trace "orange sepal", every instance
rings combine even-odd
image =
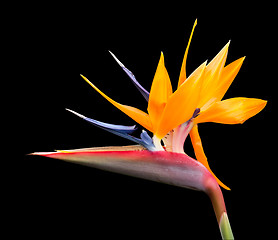
[[[189,120],[192,116],[197,106],[199,100],[199,96],[200,86],[202,82],[202,76],[207,62],[205,62],[197,68],[169,98],[162,115],[160,123],[158,128],[158,132],[155,133],[159,139],[164,137],[167,133],[181,124]]]
[[[172,94],[172,87],[170,79],[164,63],[164,56],[162,52],[160,58],[154,78],[152,84],[149,96],[148,107],[148,111],[153,127],[154,132],[156,132],[159,123],[161,118],[162,113],[170,95]]]
[[[186,79],[186,65],[187,59],[189,48],[191,41],[194,31],[195,28],[197,24],[197,19],[196,19],[193,26],[190,37],[188,41],[187,47],[185,52],[181,68],[180,73],[178,84],[178,88]]]
[[[204,72],[204,78],[201,91],[200,100],[198,106],[201,110],[205,110],[206,109],[213,104],[216,100],[216,95],[215,97],[216,90],[218,87],[221,79],[220,79],[222,71],[224,67],[227,56],[229,46],[230,42],[228,42],[221,50],[209,63],[206,68]]]
[[[190,132],[190,136],[191,140],[194,150],[197,160],[203,164],[210,172],[215,178],[219,185],[227,190],[231,190],[231,189],[221,182],[215,175],[210,168],[208,163],[207,158],[204,152],[200,136],[198,131],[198,127],[197,124],[195,124]]]
[[[234,61],[228,65],[223,68],[225,69],[222,70],[219,82],[219,84],[216,89],[215,96],[216,100],[219,101],[222,99],[229,88],[233,81],[237,75],[242,65],[245,58],[245,56]]]
[[[239,97],[235,98],[232,98],[217,102],[210,107],[199,115],[195,120],[197,123],[206,122],[212,122],[226,124],[236,124],[245,122],[248,119],[260,112],[266,105],[267,101],[254,98],[250,98]]]
[[[145,128],[150,131],[153,131],[152,125],[150,119],[150,117],[144,112],[134,107],[129,106],[121,104],[115,101],[109,97],[101,91],[92,83],[85,77],[82,75],[80,76],[88,83],[98,92],[106,99],[112,104],[120,110],[130,117],[135,121],[141,125]]]

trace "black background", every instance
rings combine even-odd
[[[268,100],[266,108],[259,114],[242,125],[224,125],[209,123],[200,125],[200,133],[211,167],[216,174],[233,191],[223,191],[232,228],[237,239],[252,239],[256,236],[274,236],[269,222],[276,211],[275,203],[274,165],[276,157],[273,153],[275,132],[273,115],[276,74],[275,16],[271,13],[274,6],[245,6],[236,2],[224,5],[177,3],[152,3],[113,4],[107,3],[103,4],[27,5],[19,6],[8,19],[16,19],[6,34],[8,55],[5,62],[10,66],[8,81],[13,85],[9,101],[14,105],[10,108],[15,115],[11,133],[14,155],[7,158],[12,165],[12,171],[6,179],[8,190],[8,216],[5,220],[10,228],[10,236],[17,234],[40,239],[44,236],[64,238],[75,235],[75,239],[117,237],[132,239],[136,237],[157,239],[166,236],[171,239],[220,239],[220,234],[209,198],[203,193],[115,174],[46,158],[25,155],[37,151],[52,151],[56,149],[70,149],[83,147],[132,144],[127,141],[90,125],[65,110],[69,108],[94,119],[111,123],[132,125],[134,122],[96,93],[78,74],[83,74],[108,95],[119,102],[146,110],[146,102],[108,52],[110,50],[134,73],[137,79],[146,89],[150,88],[161,50],[164,54],[166,66],[175,89],[183,56],[194,20],[198,17],[198,22],[189,51],[187,73],[191,72],[207,59],[211,60],[226,43],[231,40],[227,63],[246,55],[243,66],[225,97],[253,97]],[[189,140],[185,145],[186,153],[195,157]]]

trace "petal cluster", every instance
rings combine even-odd
[[[181,150],[177,151],[175,145],[182,145],[176,139],[181,139],[184,141],[189,132],[197,160],[201,162],[213,175],[221,186],[229,190],[214,174],[211,170],[204,152],[200,136],[198,130],[198,123],[211,122],[226,124],[236,124],[245,122],[246,120],[260,112],[265,106],[267,102],[260,99],[239,97],[223,100],[222,99],[238,73],[241,67],[245,57],[240,58],[225,66],[230,42],[228,42],[212,60],[207,64],[207,60],[198,67],[187,78],[186,71],[186,64],[189,47],[197,21],[195,21],[183,59],[177,88],[174,92],[165,64],[162,51],[154,77],[150,91],[146,91],[139,83],[131,72],[110,52],[115,59],[132,80],[144,97],[148,102],[147,108],[146,112],[130,106],[121,104],[110,98],[85,77],[81,75],[93,88],[112,104],[146,129],[153,133],[153,142],[157,149],[161,150],[181,152]],[[163,138],[167,144],[163,147],[158,147]],[[185,131],[184,135],[181,131]]]
[[[248,119],[261,111],[266,105],[266,101],[254,98],[238,97],[222,100],[239,71],[246,57],[239,58],[226,66],[226,61],[230,42],[228,42],[210,62],[205,61],[188,76],[186,70],[187,59],[189,48],[197,22],[196,20],[190,35],[182,63],[176,91],[174,90],[164,62],[164,56],[162,51],[149,93],[137,80],[132,72],[110,52],[115,60],[130,78],[147,102],[146,112],[131,106],[119,103],[108,96],[99,89],[82,74],[82,78],[87,82],[108,101],[135,121],[148,131],[153,133],[152,137],[144,129],[136,138],[136,133],[139,129],[136,125],[128,126],[107,123],[90,118],[69,109],[67,110],[84,120],[104,130],[132,141],[139,145],[85,148],[70,150],[56,150],[56,152],[39,152],[31,154],[64,160],[96,168],[187,188],[203,191],[210,197],[223,239],[234,239],[228,218],[224,199],[219,185],[228,190],[230,189],[217,178],[210,168],[202,143],[198,128],[199,124],[207,122],[226,124],[236,124],[243,123]],[[184,151],[184,142],[189,134],[192,143],[197,161],[189,156]]]

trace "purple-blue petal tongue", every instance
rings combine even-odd
[[[146,143],[150,145],[153,145],[153,140],[152,139],[144,129],[140,135],[141,139]]]
[[[109,131],[116,131],[120,133],[130,134],[134,132],[137,128],[136,129],[136,125],[130,126],[118,125],[106,123],[89,118],[72,110],[68,109],[66,109],[66,110],[71,112],[81,118],[87,121],[96,126],[106,130]]]
[[[89,118],[72,110],[68,109],[65,109],[68,111],[83,119],[96,126],[102,129],[112,133],[119,136],[130,140],[136,143],[141,145],[147,149],[152,151],[156,149],[149,135],[143,130],[144,131],[140,134],[141,139],[135,137],[128,134],[131,134],[137,129],[135,125],[134,126],[130,126],[118,125],[106,123]]]
[[[122,68],[130,78],[133,82],[137,88],[143,96],[148,102],[149,99],[149,92],[144,88],[142,86],[136,79],[133,73],[124,66],[116,57],[111,51],[109,51],[110,53],[116,61]]]

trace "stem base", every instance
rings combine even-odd
[[[228,213],[224,212],[221,217],[219,225],[220,230],[221,234],[223,240],[233,240],[234,238],[232,231],[227,214]]]

